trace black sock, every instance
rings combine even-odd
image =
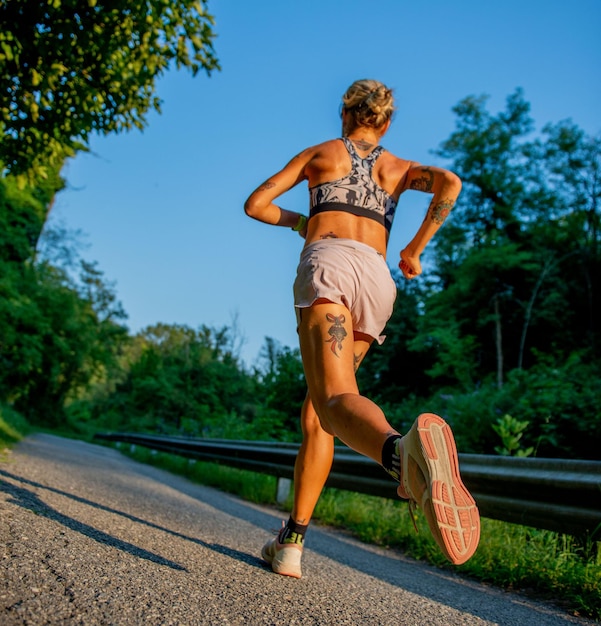
[[[399,435],[391,435],[385,442],[382,449],[382,465],[389,475],[391,475],[395,480],[400,482],[401,474],[400,444],[401,436]]]
[[[279,539],[280,543],[288,543],[286,544],[294,543],[302,546],[306,532],[308,528],[308,524],[303,525],[296,523],[290,516],[286,525],[281,532]]]

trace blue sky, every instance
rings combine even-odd
[[[290,348],[297,345],[291,287],[303,240],[291,231],[261,224],[245,217],[242,206],[250,192],[303,148],[340,135],[339,104],[342,93],[357,78],[377,78],[396,90],[397,114],[383,145],[399,156],[429,164],[445,165],[431,154],[454,130],[453,106],[466,96],[488,94],[491,113],[504,108],[507,97],[521,86],[537,127],[569,118],[590,135],[601,132],[601,2],[597,0],[507,0],[493,3],[480,0],[412,0],[305,0],[301,2],[270,1],[210,0],[209,9],[216,19],[216,51],[223,70],[209,76],[172,70],[159,81],[157,94],[163,101],[161,116],[152,112],[146,130],[92,139],[92,153],[79,155],[64,168],[68,186],[57,198],[50,221],[84,233],[84,258],[97,261],[128,314],[128,327],[134,333],[154,323],[237,327],[244,363],[254,365],[267,336]],[[427,195],[415,194],[401,200],[389,244],[388,265],[396,267],[399,251],[417,229],[427,205]],[[286,208],[307,212],[306,187],[288,193],[279,203]]]

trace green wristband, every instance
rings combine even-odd
[[[299,216],[297,224],[293,227],[292,226],[292,230],[298,232],[302,231],[305,227],[307,223],[308,219],[306,215],[299,214]]]

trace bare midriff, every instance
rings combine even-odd
[[[305,245],[318,241],[332,238],[347,239],[353,240],[372,247],[385,258],[388,240],[388,233],[383,225],[370,218],[356,216],[352,214],[340,211],[330,211],[314,215],[308,222]]]

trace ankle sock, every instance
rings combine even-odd
[[[279,538],[280,543],[285,544],[289,544],[293,543],[302,546],[304,541],[304,538],[308,528],[308,524],[303,525],[296,523],[291,516],[282,531]]]
[[[400,443],[402,437],[399,435],[391,435],[385,442],[382,449],[382,465],[388,474],[393,477],[396,481],[400,482],[401,474]]]

